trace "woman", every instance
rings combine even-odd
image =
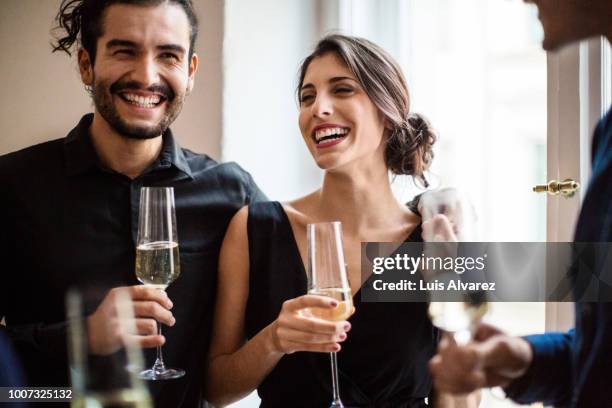
[[[225,405],[241,398],[257,388],[264,407],[323,407],[332,401],[328,351],[343,351],[338,354],[341,397],[346,406],[421,407],[430,392],[431,381],[427,373],[427,361],[434,354],[437,334],[427,318],[426,305],[417,303],[360,303],[360,242],[365,241],[420,241],[420,218],[392,195],[389,173],[411,175],[427,186],[424,173],[431,161],[435,135],[422,117],[410,113],[406,82],[397,64],[384,50],[367,40],[333,34],[323,39],[301,67],[298,93],[300,110],[299,125],[304,140],[318,166],[326,171],[321,189],[285,204],[273,202],[255,204],[238,212],[230,224],[221,251],[217,305],[208,372],[207,397],[214,405]],[[331,322],[311,318],[299,313],[306,307],[336,307],[333,299],[306,294],[306,224],[332,220],[342,221],[344,246],[355,310],[349,321]]]

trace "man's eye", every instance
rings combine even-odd
[[[160,56],[164,59],[166,59],[174,61],[178,61],[179,59],[177,55],[170,53],[164,53]]]
[[[132,50],[125,49],[122,49],[115,51],[114,55],[132,55],[134,54]]]

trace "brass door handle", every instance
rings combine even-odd
[[[579,189],[580,185],[579,183],[572,179],[567,179],[563,181],[552,180],[545,185],[537,185],[533,187],[533,192],[547,192],[551,195],[556,195],[561,194],[567,197],[572,197],[577,190]]]

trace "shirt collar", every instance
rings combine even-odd
[[[66,163],[66,172],[68,176],[73,176],[84,172],[98,165],[98,157],[89,135],[89,128],[93,120],[93,114],[88,114],[83,116],[75,128],[71,130],[64,140],[64,148]]]
[[[163,135],[163,145],[159,156],[154,166],[164,165],[171,164],[189,177],[193,179],[193,174],[182,149],[175,139],[170,128],[169,127]]]
[[[71,130],[65,139],[64,143],[64,147],[66,162],[66,172],[68,176],[74,176],[96,167],[100,167],[98,156],[92,143],[89,131],[94,115],[90,113],[83,116],[75,128]],[[173,166],[191,178],[193,178],[193,174],[185,157],[183,150],[174,138],[170,129],[167,129],[163,136],[163,142],[161,151],[158,158],[152,166],[146,172],[152,171]]]

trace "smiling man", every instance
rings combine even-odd
[[[218,251],[229,220],[240,207],[264,198],[248,173],[234,164],[223,164],[180,147],[169,128],[179,114],[187,96],[193,87],[199,59],[193,50],[199,26],[190,0],[63,0],[58,17],[59,28],[66,34],[57,41],[55,50],[70,52],[77,49],[80,76],[94,103],[94,113],[85,115],[68,136],[0,157],[0,226],[0,255],[3,261],[0,295],[0,318],[5,317],[6,331],[22,361],[29,386],[65,386],[69,385],[66,349],[65,294],[70,287],[96,287],[97,298],[87,320],[89,349],[102,356],[118,350],[127,333],[117,332],[114,302],[118,287],[127,287],[134,303],[137,331],[135,338],[145,350],[149,367],[155,358],[154,347],[163,344],[166,363],[186,370],[184,378],[151,383],[151,390],[157,407],[193,407],[200,406],[203,363],[207,349],[215,295]],[[181,277],[164,292],[138,285],[134,270],[140,188],[144,186],[173,186],[175,191],[181,266]],[[157,335],[156,320],[166,325],[163,336]]]
[[[176,2],[162,2],[156,7],[145,7],[147,2],[131,1],[137,5],[119,3],[105,9],[103,16],[102,34],[97,40],[95,49],[89,51],[85,48],[79,49],[79,66],[83,83],[92,89],[92,96],[96,109],[90,129],[92,140],[103,161],[110,167],[132,178],[136,177],[157,157],[162,145],[162,135],[179,114],[186,96],[192,89],[199,59],[192,49],[190,38],[197,27],[190,27],[189,15],[193,16],[193,10],[187,11]]]

